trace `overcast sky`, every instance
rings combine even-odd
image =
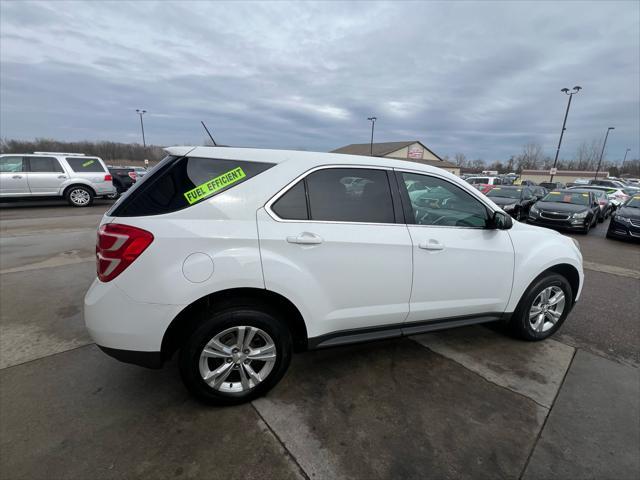
[[[607,126],[616,126],[609,138],[607,158],[620,161],[626,148],[631,148],[630,157],[640,157],[640,1],[621,2],[468,2],[318,3],[98,2],[0,2],[0,136],[7,138],[49,137],[64,140],[107,140],[142,143],[136,107],[149,110],[144,119],[148,144],[203,144],[205,135],[198,121],[205,120],[219,143],[241,146],[292,148],[326,151],[351,143],[368,143],[370,132],[368,116],[377,115],[376,141],[420,140],[441,156],[464,152],[469,159],[503,160],[519,152],[526,142],[540,142],[549,156],[555,153],[567,99],[560,89],[580,85],[584,88],[573,100],[560,157],[572,158],[580,142],[603,138]]]

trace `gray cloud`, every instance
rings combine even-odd
[[[581,141],[601,138],[607,126],[617,126],[608,146],[608,159],[620,159],[628,146],[636,157],[640,155],[640,3],[631,2],[432,2],[382,3],[98,2],[0,2],[0,134],[4,137],[140,141],[135,108],[146,108],[145,126],[148,142],[164,145],[202,142],[205,137],[198,121],[207,120],[219,142],[235,145],[329,150],[348,143],[368,141],[368,115],[377,114],[376,140],[420,139],[441,155],[463,152],[470,158],[505,159],[531,140],[542,143],[548,155],[554,152],[566,103],[559,89],[579,84],[585,89],[575,97],[561,154],[570,158]]]

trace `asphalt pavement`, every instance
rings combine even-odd
[[[586,283],[582,298],[558,334],[546,342],[528,343],[512,339],[497,329],[477,326],[364,345],[335,348],[296,355],[284,380],[264,398],[234,408],[210,408],[192,401],[181,384],[174,360],[158,372],[120,363],[100,353],[85,332],[81,310],[83,296],[95,276],[93,253],[96,227],[109,202],[78,210],[60,203],[0,205],[0,478],[225,478],[567,478],[640,479],[640,335],[638,317],[640,302],[640,246],[605,239],[606,222],[587,235],[576,235],[585,257]]]

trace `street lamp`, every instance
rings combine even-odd
[[[371,121],[371,132],[370,151],[370,155],[373,156],[373,147],[374,129],[375,123],[377,119],[377,117],[373,116],[372,117],[368,117],[367,120]]]
[[[614,129],[616,128],[614,127],[608,127],[603,144],[603,145],[602,149],[597,168],[596,173],[594,179],[597,179],[598,174],[601,166],[601,164],[603,157],[609,132]]]
[[[562,92],[569,96],[567,107],[565,114],[562,128],[557,149],[555,156],[553,167],[555,169],[557,165],[558,157],[564,132],[566,129],[566,123],[571,102],[573,95],[578,93],[583,87],[578,86],[574,86],[572,92],[567,88],[561,89],[561,93]],[[550,182],[552,182],[554,176],[552,173],[550,177]]]
[[[632,149],[628,148],[627,148],[625,152],[625,153],[621,167],[621,171],[624,167],[624,166],[627,156],[628,152]]]
[[[136,109],[137,114],[140,116],[140,120],[142,133],[143,143],[143,147],[146,148],[146,144],[145,135],[144,131],[143,118],[142,119],[143,114],[147,113],[147,111],[143,109]]]

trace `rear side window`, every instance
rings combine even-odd
[[[310,219],[318,221],[334,221],[376,223],[395,223],[395,218],[390,187],[386,171],[382,170],[343,168],[317,170],[305,178],[308,192]]]
[[[61,165],[56,158],[50,157],[27,157],[29,165],[29,171],[37,173],[53,173],[64,172]]]
[[[167,157],[162,162],[135,184],[133,188],[107,213],[114,216],[144,216],[164,214],[183,209],[219,194],[271,168],[275,164],[246,161],[216,159],[193,157]]]
[[[74,172],[79,173],[85,173],[106,172],[102,165],[98,158],[82,157],[66,157],[67,162]]]
[[[9,173],[24,172],[23,163],[23,158],[20,156],[6,156],[0,158],[0,173]]]

